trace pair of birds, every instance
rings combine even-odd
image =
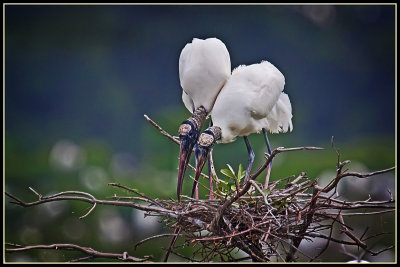
[[[195,179],[192,190],[192,198],[195,191],[198,199],[198,179],[215,143],[231,143],[239,136],[243,136],[248,152],[248,162],[244,182],[247,182],[254,159],[254,153],[246,136],[263,131],[269,154],[271,150],[267,135],[267,130],[273,133],[281,133],[293,130],[292,119],[292,109],[288,95],[283,92],[285,81],[283,74],[273,65],[267,61],[246,66],[241,64],[231,72],[230,55],[224,43],[216,38],[200,39],[194,38],[191,43],[186,44],[181,53],[179,60],[179,71],[180,83],[183,89],[182,98],[185,107],[192,113],[191,117],[184,121],[180,126],[178,132],[180,140],[180,152],[177,185],[177,195],[180,200],[184,176],[193,148],[195,148],[196,166]],[[200,131],[208,115],[211,115],[212,126],[208,127],[200,136]],[[271,163],[268,167],[264,189],[268,186]],[[210,198],[212,198],[212,183],[210,179]]]

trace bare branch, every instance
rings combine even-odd
[[[110,253],[100,252],[89,247],[85,247],[74,244],[62,244],[40,245],[36,245],[24,246],[10,243],[6,243],[6,245],[12,246],[15,248],[5,248],[5,253],[12,253],[30,250],[40,249],[63,250],[71,250],[80,251],[92,257],[97,258],[107,258],[121,260],[121,261],[140,262],[148,261],[150,259],[148,258],[143,259],[131,256],[126,252],[120,254],[116,253]]]
[[[165,259],[172,253],[189,261],[237,261],[245,258],[235,259],[233,251],[241,249],[254,261],[272,261],[270,259],[294,261],[298,252],[314,262],[333,243],[361,248],[365,252],[376,255],[394,246],[388,246],[378,251],[372,250],[371,242],[378,237],[380,233],[365,238],[366,230],[359,236],[355,234],[357,228],[344,220],[345,216],[355,216],[376,215],[395,212],[395,202],[389,190],[387,200],[373,201],[371,196],[364,200],[348,201],[340,199],[335,192],[329,193],[332,189],[336,189],[342,178],[349,176],[365,178],[393,171],[396,167],[365,173],[352,172],[346,169],[350,160],[340,161],[340,150],[333,146],[333,138],[332,145],[337,153],[336,174],[325,188],[317,186],[318,178],[309,178],[305,172],[276,180],[269,185],[268,193],[263,191],[256,179],[279,153],[304,150],[320,150],[324,148],[310,146],[289,148],[278,147],[273,151],[243,185],[235,184],[237,189],[233,190],[218,182],[212,160],[211,166],[216,188],[213,199],[195,199],[185,196],[179,201],[171,199],[153,199],[135,189],[116,183],[108,184],[135,196],[120,196],[115,194],[106,200],[98,199],[89,193],[78,191],[66,191],[44,197],[37,189],[29,188],[38,199],[34,201],[26,202],[7,192],[4,193],[11,199],[11,203],[24,207],[30,207],[54,201],[81,201],[92,205],[88,212],[79,218],[85,218],[100,205],[110,205],[142,210],[149,216],[159,216],[174,234],[161,234],[148,237],[134,244],[134,249],[146,242],[156,238],[172,236]],[[100,253],[88,248],[65,243],[65,250],[82,250],[86,255],[71,261],[79,262],[101,256],[124,260],[134,260],[126,252],[121,254]],[[316,258],[310,257],[299,249],[300,242],[311,241],[316,238],[328,240]],[[33,249],[51,249],[60,248],[63,244],[28,246],[10,245],[8,253]],[[178,145],[179,140],[165,131],[146,115],[143,116],[163,135]],[[350,240],[341,240],[333,236],[333,232],[335,223]],[[175,251],[186,246],[193,246],[193,255],[189,258]],[[178,245],[174,244],[178,237],[184,242]],[[144,262],[148,258],[136,260]],[[208,175],[202,174],[206,179]],[[312,194],[308,191],[312,188]],[[329,234],[324,233],[328,230]]]
[[[145,119],[149,122],[163,135],[175,143],[179,145],[180,145],[180,141],[178,139],[171,135],[160,127],[159,125],[152,120],[145,114],[144,115]]]

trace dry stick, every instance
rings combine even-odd
[[[304,187],[299,188],[299,189],[294,191],[289,194],[282,197],[278,199],[273,201],[271,205],[279,203],[283,200],[294,196],[300,192],[303,192],[307,190],[312,187],[313,187],[313,183],[309,180],[308,180],[303,183],[307,185]]]
[[[144,115],[144,116],[148,122],[150,122],[154,127],[158,129],[160,133],[177,144],[180,145],[180,141],[175,138],[167,132],[164,130],[156,123],[152,120],[145,114]]]
[[[396,202],[392,199],[384,201],[372,201],[368,200],[364,201],[358,201],[348,202],[341,200],[332,198],[328,198],[328,197],[323,195],[319,195],[318,198],[321,199],[326,199],[330,201],[330,202],[334,202],[340,204],[345,208],[345,206],[358,205],[360,205],[360,207],[366,204],[371,205],[379,205],[395,203]],[[332,205],[334,204],[329,204]]]
[[[287,148],[279,147],[275,149],[261,167],[254,173],[250,176],[250,179],[254,180],[257,176],[261,174],[262,170],[263,172],[264,170],[272,160],[273,157],[277,154],[283,152],[295,151],[306,150],[322,150],[325,148],[309,146],[304,146],[306,147],[301,147]]]
[[[341,210],[339,210],[339,212],[335,219],[332,220],[332,223],[329,228],[330,230],[329,237],[324,247],[311,261],[313,261],[318,258],[326,251],[329,246],[332,236],[333,230],[333,226],[335,222],[336,222],[338,217],[341,212]]]
[[[174,231],[173,238],[171,239],[169,244],[168,247],[167,251],[164,257],[164,262],[167,262],[168,260],[169,254],[170,254],[175,243],[179,235],[182,228],[183,227],[177,227]]]
[[[315,180],[313,183],[314,186],[313,191],[313,197],[311,201],[310,204],[308,212],[306,213],[306,217],[302,228],[299,232],[299,234],[293,240],[293,245],[291,248],[289,253],[286,258],[286,261],[290,261],[294,260],[294,255],[296,251],[294,248],[298,248],[301,242],[304,238],[306,231],[310,225],[312,221],[313,216],[315,212],[316,207],[316,202],[317,198],[315,196],[320,193],[319,192],[318,188],[315,186],[317,181]]]
[[[128,191],[136,194],[140,196],[150,202],[160,207],[162,207],[162,205],[156,201],[149,197],[148,197],[141,193],[137,191],[126,186],[124,186],[118,183],[108,183],[109,186],[112,186],[124,189]]]
[[[300,253],[310,259],[312,259],[312,258],[297,248],[292,245],[294,244],[292,244],[286,240],[281,238],[278,236],[271,233],[270,234],[270,235],[279,240],[282,242],[283,242],[289,245],[291,249],[292,249],[292,248]]]
[[[12,244],[6,244],[16,246],[15,248],[6,248],[5,251],[10,253],[30,250],[37,249],[43,249],[72,250],[81,251],[93,257],[100,258],[109,258],[121,260],[125,261],[140,262],[146,261],[149,259],[142,259],[131,256],[126,252],[121,254],[113,253],[106,253],[97,251],[89,247],[85,247],[74,244],[60,244],[42,245],[38,245],[24,246]]]
[[[144,239],[138,242],[133,246],[133,247],[135,251],[137,247],[142,244],[148,241],[156,238],[165,237],[173,236],[176,234],[158,234],[160,235],[155,235]]]
[[[310,237],[315,238],[319,238],[329,240],[336,243],[341,244],[356,246],[357,246],[357,243],[343,240],[341,239],[336,239],[333,237],[326,236],[322,234],[318,233],[307,233],[307,236]],[[292,234],[290,234],[287,236],[296,237],[296,235]]]
[[[132,202],[119,201],[101,200],[84,197],[65,196],[61,196],[61,194],[69,193],[74,192],[82,193],[78,191],[65,191],[67,192],[62,192],[52,196],[53,197],[43,197],[40,200],[31,202],[25,202],[17,198],[11,194],[7,192],[4,194],[17,201],[13,201],[10,203],[16,204],[23,207],[28,207],[37,205],[49,202],[67,200],[76,200],[86,202],[92,204],[110,205],[114,206],[129,207],[144,211],[152,212],[177,219],[180,216],[190,213],[190,211],[185,211],[187,212],[169,210],[162,207],[158,207],[142,205]],[[206,223],[198,219],[187,217],[186,220],[205,229]]]
[[[262,262],[263,260],[263,258],[259,256],[245,243],[248,243],[241,240],[239,240],[236,242],[241,244],[240,249],[244,251],[246,253],[251,256],[252,261],[257,261]]]
[[[172,213],[179,214],[179,213],[162,208],[158,207],[151,207],[139,204],[132,202],[119,201],[101,200],[84,197],[70,196],[55,196],[43,198],[36,201],[30,202],[25,202],[16,198],[16,197],[9,193],[5,192],[6,195],[15,200],[17,202],[11,201],[10,203],[16,204],[23,207],[29,207],[34,206],[45,203],[50,202],[65,200],[76,200],[86,202],[94,205],[95,204],[108,205],[117,206],[132,207],[144,211],[151,211],[163,213]],[[73,192],[75,191],[65,191],[67,192],[62,192],[57,195]]]
[[[362,248],[369,251],[368,246],[354,235],[345,225],[344,227],[344,222],[343,218],[340,213],[338,218],[339,220],[342,224],[342,231],[349,237],[354,241]]]
[[[276,186],[281,182],[285,180],[287,180],[291,178],[294,178],[295,176],[296,175],[292,175],[287,177],[281,178],[275,181],[270,185],[269,184],[270,195],[271,193]]]
[[[343,213],[342,216],[352,216],[369,215],[373,215],[387,213],[395,212],[396,210],[394,207],[393,209],[381,211],[371,212],[367,212],[351,213]],[[328,215],[333,216],[337,214],[330,214],[326,213],[325,215]]]
[[[247,181],[247,182],[242,190],[229,199],[225,201],[223,205],[219,208],[214,218],[210,224],[209,229],[212,232],[217,232],[219,222],[221,217],[223,213],[231,204],[237,200],[242,196],[250,189],[251,183],[252,182]],[[249,180],[253,180],[257,178],[261,173],[278,153],[290,151],[309,150],[320,150],[324,148],[314,147],[305,147],[287,148],[279,147],[275,149],[267,159],[263,165],[254,173],[249,177]]]
[[[254,180],[249,180],[249,181],[263,197],[265,204],[269,207],[268,212],[266,215],[269,213],[275,220],[279,226],[280,228],[281,226],[281,225],[272,212],[274,209],[268,202],[267,197],[261,189]]]
[[[224,239],[233,237],[237,236],[242,235],[253,230],[257,230],[256,228],[260,226],[264,225],[271,222],[268,221],[267,221],[256,224],[252,227],[240,232],[235,233],[230,235],[216,237],[206,238],[208,237],[202,238],[193,239],[192,242],[201,241],[212,241]]]
[[[351,210],[365,208],[377,208],[388,209],[392,209],[395,207],[392,205],[390,205],[396,203],[393,201],[387,203],[390,204],[388,205],[384,205],[383,203],[374,203],[374,202],[362,204],[358,204],[348,203],[340,205],[334,204],[333,203],[329,204],[322,203],[320,206],[322,208],[326,207],[326,209],[338,209]]]
[[[322,189],[322,192],[326,193],[330,191],[337,186],[337,185],[341,179],[347,176],[354,176],[360,178],[366,178],[371,176],[388,172],[392,171],[397,167],[392,167],[390,168],[373,172],[366,173],[352,172],[344,172],[337,175],[335,179],[334,179],[326,186]]]

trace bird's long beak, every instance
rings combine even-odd
[[[194,144],[189,140],[187,138],[183,138],[181,141],[180,147],[179,166],[178,170],[177,187],[177,193],[178,201],[180,201],[180,198],[184,176],[191,154]]]
[[[210,147],[206,147],[199,145],[197,145],[195,149],[196,164],[195,179],[192,190],[192,196],[191,194],[192,199],[197,186],[199,177],[200,177],[201,173],[206,161],[209,154]]]

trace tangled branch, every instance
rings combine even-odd
[[[114,253],[110,253],[100,252],[89,247],[85,247],[74,244],[60,244],[42,245],[38,245],[24,246],[16,244],[6,243],[7,246],[11,246],[11,248],[5,248],[5,252],[9,253],[40,249],[63,250],[71,251],[73,250],[82,252],[86,254],[87,256],[72,260],[70,262],[77,262],[94,258],[104,258],[115,259],[123,261],[132,262],[143,262],[148,260],[148,258],[141,259],[131,256],[126,252],[121,253],[123,254]]]
[[[170,199],[153,199],[138,191],[117,183],[110,183],[109,186],[116,187],[134,195],[129,197],[114,195],[111,200],[98,199],[89,193],[78,191],[65,191],[45,197],[32,187],[28,188],[37,196],[37,200],[30,202],[23,201],[10,193],[5,192],[8,197],[12,199],[11,203],[24,207],[29,207],[55,201],[80,201],[93,205],[80,219],[84,219],[99,205],[108,205],[125,207],[145,211],[147,216],[157,216],[163,218],[164,223],[172,230],[174,234],[162,234],[145,238],[134,245],[134,249],[150,240],[163,237],[172,237],[166,258],[172,253],[190,261],[212,261],[216,260],[233,262],[248,259],[255,261],[296,261],[296,255],[301,254],[310,261],[316,261],[332,243],[360,248],[366,253],[376,255],[392,248],[392,246],[376,251],[366,241],[374,237],[365,237],[365,231],[361,236],[357,236],[353,228],[345,222],[344,218],[348,216],[366,216],[386,213],[395,211],[395,203],[392,193],[388,190],[388,199],[383,201],[372,201],[372,199],[353,201],[345,201],[336,194],[337,187],[345,177],[353,176],[360,179],[394,171],[394,167],[378,171],[362,173],[343,170],[350,161],[340,161],[340,152],[336,150],[338,157],[335,176],[324,188],[318,185],[318,179],[310,179],[304,171],[297,176],[285,177],[270,183],[267,190],[263,190],[263,185],[255,180],[278,154],[304,150],[316,151],[322,149],[318,147],[301,147],[287,148],[279,147],[272,151],[258,169],[252,174],[246,183],[223,195],[218,194],[212,199],[193,199],[183,195],[180,202]],[[141,259],[124,254],[101,253],[92,249],[70,244],[55,244],[51,245],[22,246],[18,245],[6,249],[7,253],[37,249],[54,249],[79,250],[91,257],[106,257],[129,261],[145,261],[149,258]],[[318,255],[311,257],[298,248],[303,240],[312,240],[318,238],[328,240]],[[178,145],[179,140],[165,131],[145,114],[146,119],[164,136]],[[333,231],[336,224],[349,239],[344,241],[333,236]],[[193,254],[189,259],[178,252],[184,246],[194,247]],[[244,258],[236,258],[235,255],[240,249],[249,255]],[[177,238],[183,239],[183,244],[174,245]],[[217,193],[219,188],[217,183]]]

